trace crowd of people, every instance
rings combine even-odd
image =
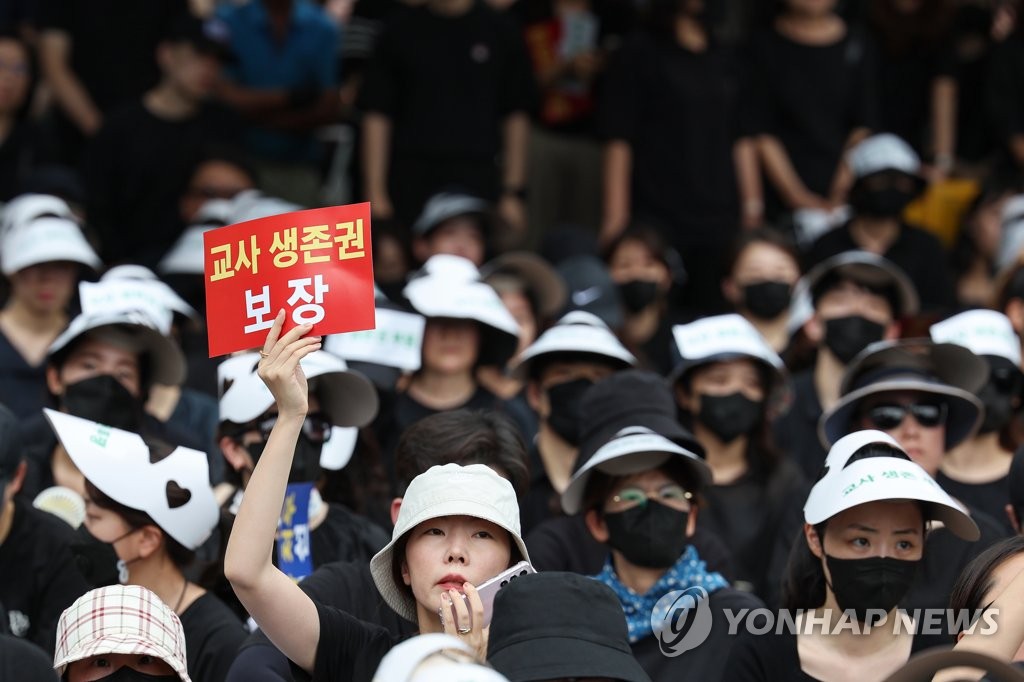
[[[407,681],[908,680],[949,663],[976,668],[937,679],[1010,679],[1024,664],[1024,217],[1024,19],[1015,0],[326,0],[8,0],[0,15],[0,680]],[[209,358],[203,236],[208,230],[295,210],[370,201],[376,330],[323,336],[310,324],[287,329],[281,312],[258,348]]]

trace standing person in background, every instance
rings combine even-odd
[[[34,68],[30,46],[15,35],[6,35],[0,32],[0,202],[6,202],[16,195],[21,178],[31,170],[36,157],[37,148],[40,143],[35,122],[29,121],[27,116],[33,90]]]
[[[606,141],[604,165],[605,197],[601,239],[606,245],[618,237],[632,220],[656,226],[688,265],[690,307],[716,308],[725,250],[739,228],[742,211],[744,225],[758,225],[761,220],[761,189],[754,147],[740,118],[741,81],[739,60],[732,50],[717,44],[704,24],[704,0],[656,0],[651,4],[648,24],[625,43],[610,66],[598,113],[599,133]]]
[[[836,0],[779,0],[773,24],[751,38],[748,56],[759,149],[771,191],[766,198],[769,219],[800,208],[830,209],[844,202],[852,180],[842,161],[844,151],[865,137],[875,125],[874,50],[864,34],[848,26],[836,12]]]
[[[379,37],[360,95],[359,106],[366,114],[363,125],[362,170],[366,195],[377,218],[395,217],[405,226],[411,225],[428,198],[443,187],[456,184],[497,205],[499,213],[514,230],[525,230],[526,167],[530,112],[534,106],[535,86],[522,34],[514,19],[497,12],[482,0],[428,0],[415,6],[396,8]]]

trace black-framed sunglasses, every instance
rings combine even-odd
[[[302,429],[302,434],[311,441],[315,443],[323,443],[330,439],[332,426],[331,422],[321,413],[307,414],[303,422]],[[262,419],[258,420],[240,430],[239,436],[246,431],[255,430],[259,432],[264,441],[269,438],[270,433],[277,421],[277,415],[272,415]]]
[[[901,404],[896,403],[876,405],[866,410],[864,416],[874,427],[884,431],[890,430],[900,426],[909,413],[924,428],[933,428],[945,424],[948,416],[948,406],[944,403],[919,403]]]

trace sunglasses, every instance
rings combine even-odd
[[[948,414],[948,406],[944,403],[913,403],[911,404],[887,404],[877,405],[866,410],[864,416],[875,428],[885,431],[893,429],[901,425],[909,413],[910,413],[921,427],[932,428],[945,424]]]
[[[321,413],[314,413],[306,416],[301,429],[302,434],[313,443],[324,443],[330,439],[332,426],[331,422]],[[278,419],[276,414],[263,419],[259,420],[242,429],[239,435],[253,429],[259,432],[264,441],[268,439],[271,432]]]

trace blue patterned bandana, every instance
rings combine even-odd
[[[655,606],[661,598],[670,592],[695,587],[701,587],[709,594],[729,586],[728,581],[717,572],[708,572],[705,563],[699,556],[695,548],[690,544],[674,565],[665,572],[646,594],[639,595],[623,584],[615,573],[611,556],[607,560],[601,573],[593,577],[607,585],[616,593],[622,606],[627,622],[629,642],[633,644],[653,633],[651,618]]]

